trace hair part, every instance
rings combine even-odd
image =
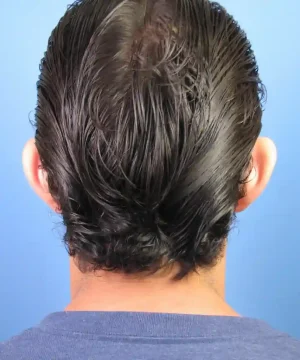
[[[64,240],[69,253],[94,270],[121,271],[128,274],[154,272],[167,265],[180,264],[180,271],[175,278],[179,279],[201,267],[213,266],[222,250],[233,220],[236,204],[241,195],[241,186],[251,159],[251,152],[261,129],[263,87],[260,80],[254,55],[245,34],[231,16],[219,4],[205,0],[81,0],[71,5],[50,36],[48,47],[41,64],[41,73],[38,84],[38,102],[36,112],[36,143],[44,169],[48,172],[49,191],[60,206],[66,230]]]

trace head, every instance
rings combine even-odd
[[[227,237],[237,212],[245,209],[261,194],[269,180],[275,163],[276,152],[272,141],[259,137],[261,129],[263,89],[254,55],[246,36],[237,23],[219,4],[203,0],[81,0],[70,6],[50,36],[47,50],[41,64],[36,113],[36,137],[25,145],[23,156],[25,172],[30,183],[38,195],[54,210],[61,214],[66,229],[64,240],[68,252],[76,261],[82,271],[100,270],[121,272],[127,274],[149,274],[173,265],[177,266],[176,280],[200,269],[213,267],[223,252]]]

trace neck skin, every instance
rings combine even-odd
[[[239,316],[225,301],[225,254],[212,270],[199,271],[199,274],[193,273],[183,280],[177,281],[171,280],[176,270],[175,268],[167,272],[166,271],[144,278],[116,273],[100,271],[96,274],[84,274],[79,271],[73,259],[71,259],[71,301],[65,310],[68,311],[122,311],[145,312],[189,314],[202,315],[231,316]]]

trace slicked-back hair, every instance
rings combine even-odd
[[[47,173],[50,192],[59,205],[66,230],[64,241],[70,254],[78,259],[82,269],[116,271],[128,274],[152,273],[172,264],[180,265],[175,279],[180,279],[199,268],[213,266],[221,253],[233,220],[237,202],[242,195],[243,183],[251,162],[251,152],[261,129],[263,87],[259,78],[256,61],[246,36],[237,23],[218,3],[200,0],[81,0],[70,6],[50,36],[47,50],[41,64],[41,72],[38,84],[38,102],[36,112],[36,143],[43,167]]]

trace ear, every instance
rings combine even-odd
[[[24,148],[22,157],[23,167],[25,175],[30,185],[38,196],[53,210],[56,212],[59,212],[59,206],[54,200],[49,191],[48,186],[47,175],[46,171],[42,167],[40,157],[36,147],[34,139],[30,139],[26,144]]]
[[[244,210],[259,197],[266,187],[272,175],[277,159],[277,153],[275,145],[271,139],[265,138],[258,138],[253,150],[252,155],[252,167],[251,172],[244,186],[245,186],[244,193],[245,191],[245,196],[239,200],[236,208],[236,212],[240,212]]]

